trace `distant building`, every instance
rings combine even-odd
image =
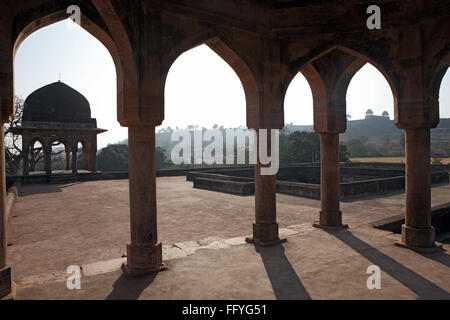
[[[379,119],[390,120],[390,117],[388,112],[386,111],[383,112],[381,116],[374,115],[374,112],[370,109],[369,108],[366,112],[366,114],[365,119],[368,120],[375,119]]]
[[[42,145],[44,153],[44,164],[47,175],[52,173],[51,163],[52,145],[56,142],[60,142],[65,146],[66,158],[66,170],[70,170],[70,153],[72,153],[72,173],[78,173],[77,165],[78,143],[81,142],[83,149],[83,169],[95,172],[97,168],[97,135],[107,131],[103,129],[97,128],[97,120],[91,117],[91,111],[89,102],[81,93],[61,82],[56,82],[36,90],[27,97],[24,104],[22,125],[12,129],[13,132],[22,136],[22,145],[24,154],[23,171],[24,176],[29,174],[29,164],[30,150],[38,142]]]
[[[373,113],[374,114],[372,110],[370,109],[369,108],[366,112],[366,116],[365,118],[367,119],[373,117]]]

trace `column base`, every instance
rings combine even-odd
[[[252,237],[248,237],[244,240],[248,243],[252,244],[256,244],[260,246],[272,246],[287,242],[287,239],[285,238],[281,238],[277,240],[270,241],[266,241],[256,240]]]
[[[313,224],[313,226],[319,228],[332,230],[337,229],[344,229],[348,228],[348,225],[343,225],[342,222],[342,212],[340,211],[328,212],[320,211],[320,219],[318,225],[317,223]]]
[[[10,300],[14,299],[14,284],[12,280],[11,271],[11,267],[6,267],[8,268],[1,269],[0,272],[0,299],[3,300]]]
[[[402,239],[401,243],[396,244],[399,246],[409,248],[416,248],[417,250],[428,249],[432,249],[436,247],[435,242],[435,231],[434,227],[422,228],[424,229],[415,228],[404,225],[402,225]]]
[[[142,247],[131,245],[127,245],[127,261],[122,266],[122,270],[126,275],[131,276],[138,276],[162,271],[167,269],[166,265],[162,261],[162,245],[163,244],[159,243],[154,246],[150,247]]]
[[[282,243],[287,242],[286,238],[279,239],[279,227],[278,223],[254,223],[253,226],[253,236],[245,239],[247,243],[252,243],[257,244],[261,246],[269,246],[276,245]]]
[[[330,230],[328,231],[337,230],[347,229],[350,227],[346,224],[342,224],[337,226],[330,226],[322,225],[318,223],[313,223],[313,227],[318,228],[325,230]]]

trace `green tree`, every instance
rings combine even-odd
[[[320,160],[320,139],[319,135],[313,132],[300,132],[298,131],[291,134],[287,137],[287,142],[285,138],[281,139],[283,143],[280,143],[280,163],[286,163],[317,162]]]
[[[286,164],[289,163],[307,163],[311,162],[315,163],[320,161],[320,136],[313,132],[301,132],[297,131],[289,135],[282,133],[280,135],[280,163]],[[350,156],[346,145],[341,144],[339,147],[339,162],[345,162],[349,161]]]
[[[109,145],[101,150],[100,151],[97,157],[97,161],[99,170],[106,172],[128,171],[128,145],[122,144],[115,144],[113,145]]]
[[[164,149],[160,147],[157,147],[156,150],[156,168],[158,169],[162,169],[168,167],[171,163],[167,160]]]
[[[113,172],[128,171],[128,145],[124,144],[112,144],[114,145],[109,145],[101,150],[100,151],[97,157],[98,166],[99,170],[106,172]],[[165,150],[159,147],[157,147],[155,151],[156,163],[156,168],[161,169],[166,168],[169,164],[165,155]]]
[[[350,155],[348,151],[347,150],[347,146],[344,144],[340,144],[339,147],[339,161],[342,162],[348,162],[350,158]]]
[[[352,139],[347,142],[346,143],[346,147],[351,157],[367,157],[368,153],[368,151],[366,147],[363,143],[363,142],[358,139]]]

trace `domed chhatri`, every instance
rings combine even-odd
[[[23,121],[27,122],[31,121],[36,122],[49,122],[72,123],[90,123],[94,121],[91,117],[91,111],[89,102],[82,94],[64,83],[60,82],[55,82],[39,89],[30,94],[25,101],[23,115]]]
[[[52,174],[51,161],[52,146],[56,143],[64,143],[66,154],[66,170],[72,169],[73,174],[78,172],[77,162],[78,144],[82,143],[83,161],[83,169],[91,171],[97,171],[97,135],[108,130],[97,128],[97,120],[91,117],[91,111],[89,102],[80,92],[61,82],[55,82],[39,89],[30,94],[25,101],[21,126],[13,127],[11,131],[22,136],[22,147],[25,154],[23,164],[23,175],[28,175],[30,168],[29,164],[30,150],[38,140],[41,143],[44,151],[44,166],[47,174]]]

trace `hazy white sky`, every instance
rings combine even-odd
[[[61,81],[82,93],[90,102],[93,117],[97,118],[98,126],[110,131],[99,136],[98,143],[99,148],[123,140],[127,138],[127,129],[120,126],[117,121],[116,98],[116,74],[113,61],[107,49],[96,39],[87,32],[70,21],[63,21],[39,30],[26,39],[19,48],[15,60],[15,93],[25,99],[31,93],[38,88],[57,81],[61,73]],[[166,115],[163,127],[185,127],[192,124],[209,128],[216,124],[231,127],[245,126],[245,96],[241,82],[230,66],[206,46],[200,46],[184,53],[174,63],[167,78],[165,95],[166,99],[165,111]],[[362,119],[368,107],[378,115],[387,110],[393,117],[393,97],[387,81],[372,65],[367,64],[353,78],[347,91],[347,113],[354,119]],[[299,73],[291,83],[285,98],[285,122],[297,124],[313,124],[313,118],[311,90],[305,78]],[[450,118],[450,76],[448,71],[443,80],[440,93],[440,110],[441,118]]]

